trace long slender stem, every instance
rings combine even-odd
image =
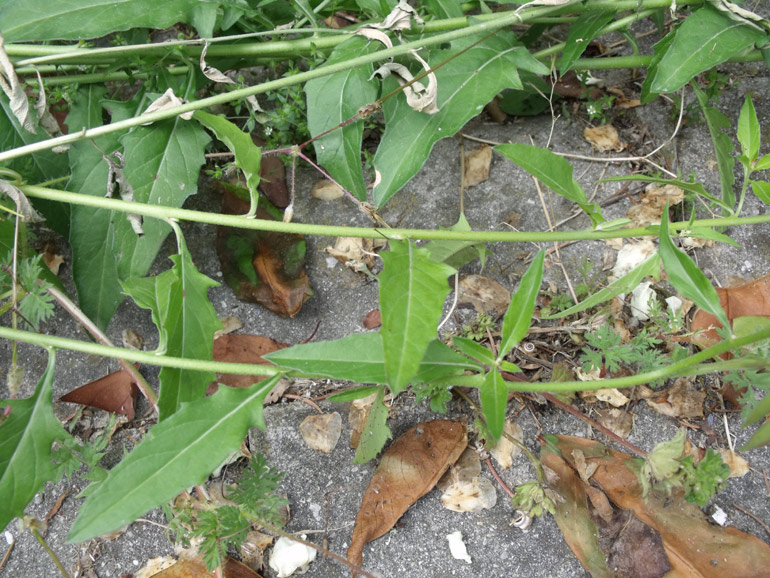
[[[58,557],[55,553],[47,544],[36,528],[32,527],[30,530],[35,537],[48,554],[64,578],[70,578],[70,575],[65,569]]]
[[[247,229],[324,236],[345,236],[369,238],[428,240],[439,239],[484,242],[544,242],[593,240],[647,236],[657,236],[657,229],[640,227],[605,231],[594,231],[590,230],[545,232],[483,231],[462,232],[443,230],[375,228],[319,225],[250,219],[240,216],[217,214],[163,206],[129,202],[120,200],[28,185],[20,187],[27,196],[77,205],[94,207],[164,219],[173,218],[184,221],[197,222]],[[745,217],[725,217],[684,222],[670,223],[670,229],[674,231],[701,228],[751,225],[770,222],[770,215],[757,215]]]

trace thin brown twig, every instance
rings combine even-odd
[[[501,487],[511,498],[515,497],[515,492],[512,491],[505,482],[499,475],[492,463],[491,457],[487,456],[485,461],[489,469],[493,476]]]
[[[732,503],[732,506],[737,509],[744,513],[750,517],[762,526],[765,531],[770,535],[770,527],[758,517],[752,513],[742,507],[736,503]]]
[[[321,414],[325,413],[314,401],[308,398],[301,396],[293,394],[283,394],[282,397],[286,398],[304,402],[317,410]]]

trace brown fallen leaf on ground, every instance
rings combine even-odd
[[[459,281],[459,289],[458,302],[461,304],[470,303],[478,313],[490,313],[501,317],[505,312],[511,300],[510,292],[506,288],[496,281],[487,277],[479,275],[470,275],[463,278]]]
[[[248,334],[225,334],[213,341],[213,360],[221,362],[256,364],[265,365],[273,365],[261,356],[288,347],[288,344],[281,343],[267,337]],[[211,383],[207,391],[208,396],[217,390],[217,384],[221,383],[228,386],[244,388],[268,378],[263,376],[231,374],[217,374],[217,381]]]
[[[625,216],[633,222],[633,226],[640,227],[645,227],[651,225],[659,225],[663,211],[667,206],[672,206],[681,203],[684,198],[684,191],[680,188],[669,184],[662,186],[655,184],[650,184],[645,191],[640,197],[640,202],[630,207]]]
[[[363,326],[367,329],[375,329],[381,326],[382,322],[380,309],[374,309],[369,312],[365,317],[363,321]]]
[[[695,388],[694,379],[690,377],[683,377],[678,379],[670,387],[663,391],[656,392],[654,396],[645,400],[650,407],[660,414],[672,417],[694,418],[703,416],[703,403],[706,397],[706,393]]]
[[[616,576],[612,573],[601,573],[601,567],[621,567],[625,564],[636,564],[637,552],[643,544],[644,559],[636,571],[624,571],[623,576],[663,576],[665,565],[652,565],[660,550],[655,545],[658,534],[667,559],[676,576],[690,578],[752,578],[766,575],[770,562],[770,546],[753,536],[733,528],[712,525],[698,507],[685,501],[681,491],[675,490],[671,496],[653,490],[645,499],[636,475],[629,466],[636,459],[629,455],[606,448],[603,444],[583,438],[547,435],[543,449],[543,463],[557,475],[549,477],[549,485],[567,501],[556,503],[557,509],[570,510],[571,516],[556,518],[568,542],[584,565],[595,576]],[[651,530],[640,529],[631,542],[618,544],[616,539],[598,547],[604,538],[591,538],[592,526],[602,529],[602,525],[591,519],[585,496],[581,496],[581,485],[585,485],[573,471],[577,468],[576,455],[582,455],[592,471],[591,484],[601,489],[623,516],[631,516]],[[644,573],[647,566],[658,568],[654,573]],[[627,517],[621,528],[627,528],[632,518]],[[627,531],[622,529],[618,538]],[[609,523],[610,529],[617,524]]]
[[[323,179],[316,182],[311,189],[311,197],[324,201],[329,201],[334,200],[343,196],[345,192],[335,183],[327,179]]]
[[[716,288],[722,307],[731,323],[738,317],[747,316],[761,316],[770,317],[770,273],[758,279],[739,286],[727,288]],[[720,339],[716,329],[721,327],[721,323],[712,315],[698,308],[694,314],[691,324],[691,332],[698,332],[691,340],[701,347],[706,348],[716,344]]]
[[[387,533],[410,506],[433,488],[443,474],[461,455],[467,444],[467,427],[462,423],[446,420],[435,420],[414,426],[394,441],[382,457],[365,493],[358,513],[350,547],[347,553],[348,561],[357,566],[361,565],[363,548],[365,544]]]
[[[90,382],[73,390],[61,397],[60,401],[80,404],[118,414],[124,415],[130,420],[134,418],[135,412],[135,405],[138,393],[138,389],[128,373],[123,370],[119,370],[96,380]]]
[[[327,453],[331,453],[340,438],[342,426],[342,421],[339,413],[335,412],[330,414],[314,415],[307,416],[299,425],[299,430],[306,444],[312,449]]]
[[[216,576],[214,572],[209,572],[203,562],[200,558],[186,558],[177,560],[172,566],[166,568],[155,574],[146,574],[146,576],[156,578],[213,578]],[[259,574],[244,564],[230,557],[227,557],[223,574],[224,578],[262,578]]]
[[[634,414],[624,409],[611,408],[609,409],[600,409],[596,410],[597,420],[600,424],[622,438],[627,438],[630,434],[633,428],[633,424]]]
[[[464,187],[472,187],[486,181],[489,177],[492,155],[492,149],[487,145],[482,145],[481,147],[466,154],[464,160],[465,164],[464,171],[464,178],[463,183]]]
[[[583,132],[584,137],[594,148],[600,152],[613,151],[617,152],[621,151],[625,148],[625,144],[621,142],[616,128],[610,124],[606,124],[598,127],[586,127]]]

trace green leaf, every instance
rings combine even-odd
[[[140,307],[151,310],[153,320],[159,331],[159,350],[173,356],[191,359],[212,360],[214,332],[222,327],[207,294],[209,288],[219,285],[198,271],[192,262],[180,231],[177,238],[180,253],[169,257],[174,264],[172,269],[153,277],[129,279],[123,283],[124,290],[133,298]],[[160,370],[160,388],[158,404],[160,422],[176,412],[184,402],[197,400],[204,397],[207,387],[216,377],[215,373],[166,367]]]
[[[374,68],[369,64],[311,80],[305,84],[308,129],[313,137],[335,127],[354,116],[360,108],[375,101],[378,94],[378,82],[370,80]],[[320,138],[313,143],[319,164],[325,167],[334,179],[360,200],[366,201],[367,194],[361,167],[361,151],[364,120],[357,120]],[[375,52],[381,47],[380,43],[357,36],[347,40],[335,48],[326,64],[332,64]]]
[[[291,369],[307,374],[362,383],[386,383],[385,365],[381,333],[360,333],[350,335],[339,340],[300,344],[265,355],[265,359],[282,367]]]
[[[658,63],[649,87],[650,93],[666,93],[676,91],[698,74],[711,68],[725,61],[766,38],[764,34],[752,26],[732,20],[726,15],[707,4],[693,13],[677,28],[670,45]]]
[[[573,167],[562,157],[548,150],[533,146],[515,143],[495,146],[494,150],[518,165],[558,194],[575,203],[590,217],[594,226],[604,221],[599,205],[588,202],[584,191],[573,177]]]
[[[27,0],[20,2],[13,0],[0,0],[0,20],[3,24],[3,35],[6,42],[37,41],[60,39],[73,40],[101,37],[115,31],[128,30],[132,28],[152,28],[163,29],[179,22],[190,23],[200,4],[213,4],[214,8],[218,3],[183,0],[164,0],[160,2],[153,0],[63,0],[53,3],[42,0]]]
[[[105,481],[98,485],[82,506],[68,537],[69,542],[81,542],[109,532],[131,522],[151,509],[171,499],[187,487],[201,483],[237,448],[251,427],[265,428],[262,408],[264,398],[281,377],[278,375],[247,388],[220,387],[214,395],[184,404],[173,416],[151,428],[145,439],[112,470]]]
[[[758,181],[752,181],[751,184],[752,190],[756,196],[766,204],[770,204],[770,182]]]
[[[742,446],[738,451],[745,451],[758,448],[767,445],[770,441],[770,421],[767,421],[754,433],[747,443]]]
[[[753,168],[755,170],[765,170],[770,169],[770,154],[767,154],[758,159]]]
[[[462,3],[457,0],[426,0],[421,3],[426,9],[430,15],[437,19],[458,18],[463,17]]]
[[[542,279],[545,254],[544,250],[540,250],[521,279],[520,286],[512,298],[504,317],[501,333],[501,341],[498,354],[498,360],[502,360],[514,346],[518,344],[527,334],[534,314],[534,310]]]
[[[223,117],[210,114],[203,111],[195,111],[194,118],[204,126],[213,132],[218,139],[224,143],[234,156],[235,163],[243,171],[250,197],[251,204],[248,216],[252,217],[256,214],[258,199],[258,187],[260,179],[261,149],[254,144],[251,136]]]
[[[706,239],[728,244],[738,247],[742,245],[726,235],[712,229],[697,227],[689,230],[683,230],[679,233],[682,237],[686,237]]]
[[[650,87],[657,73],[660,62],[665,56],[672,45],[678,29],[681,25],[681,21],[679,24],[675,24],[667,34],[653,46],[653,56],[647,68],[647,75],[642,84],[640,99],[642,103],[647,103],[657,97],[657,94],[652,92]]]
[[[425,248],[416,248],[411,241],[391,241],[391,251],[382,254],[384,269],[379,276],[379,294],[382,323],[381,331],[386,375],[391,390],[394,396],[405,388],[418,369],[429,343],[435,338],[445,298],[449,291],[447,277],[455,273],[454,269],[446,265],[433,262]]]
[[[731,214],[736,202],[735,192],[733,188],[735,181],[735,177],[733,171],[735,160],[732,154],[734,147],[731,139],[723,130],[731,128],[729,119],[717,109],[709,104],[708,98],[700,89],[695,82],[691,83],[707,123],[716,155],[720,179],[722,201],[727,206],[723,206],[723,214]]]
[[[428,383],[455,375],[461,375],[468,371],[480,372],[484,369],[466,357],[459,354],[438,339],[434,339],[428,346],[413,381]]]
[[[652,276],[657,279],[659,278],[660,260],[658,253],[655,253],[626,274],[613,282],[605,288],[600,290],[584,300],[568,309],[550,316],[543,316],[542,319],[557,319],[572,315],[596,306],[617,296],[618,295],[632,291],[645,277]]]
[[[428,250],[433,261],[446,264],[457,269],[469,263],[479,257],[483,269],[486,257],[490,252],[486,249],[485,243],[470,241],[446,240],[432,240],[423,247]],[[464,214],[461,213],[457,222],[446,230],[452,231],[471,232],[472,230]]]
[[[547,74],[548,70],[543,64],[533,58],[510,32],[501,31],[473,47],[469,48],[479,37],[471,37],[454,40],[448,50],[432,50],[426,59],[433,68],[453,55],[458,55],[450,64],[435,71],[438,85],[438,113],[431,115],[410,109],[402,93],[390,98],[382,104],[386,120],[386,128],[374,160],[375,167],[382,179],[373,190],[374,203],[380,207],[418,172],[427,158],[434,144],[442,138],[452,136],[483,108],[494,96],[506,88],[523,88],[517,70],[528,70],[540,74]],[[390,78],[383,83],[383,91],[387,93],[398,85]],[[466,53],[458,54],[467,47]]]
[[[458,336],[454,336],[452,339],[452,343],[464,354],[480,362],[490,366],[494,366],[496,361],[494,356],[489,349],[470,339]]]
[[[577,20],[570,25],[568,36],[558,65],[560,71],[562,75],[570,70],[575,61],[580,57],[599,31],[607,24],[613,20],[615,12],[611,10],[609,11],[590,11],[582,13]]]
[[[495,366],[491,371],[486,374],[480,390],[480,396],[482,409],[487,425],[489,433],[493,436],[494,440],[498,440],[501,436],[504,428],[508,392],[504,380]]]
[[[752,100],[750,94],[746,93],[745,101],[741,109],[737,129],[737,137],[742,149],[742,154],[748,158],[750,163],[753,163],[757,158],[759,154],[761,134],[760,127]]]
[[[161,219],[146,219],[143,226],[145,235],[138,237],[124,214],[100,209],[77,209],[72,218],[70,239],[73,249],[73,271],[81,306],[87,315],[105,329],[122,299],[117,280],[123,281],[132,277],[142,277],[147,273],[171,227]],[[196,123],[176,118],[157,123],[150,127],[138,127],[120,139],[125,148],[125,178],[133,185],[135,201],[175,207],[181,207],[188,196],[196,193],[199,170],[204,161],[205,146],[210,140],[205,131]],[[83,146],[72,153],[73,157],[80,154],[73,167],[73,177],[67,189],[81,193],[102,196],[106,194],[107,168],[100,152],[88,141],[83,141]],[[95,125],[73,125],[78,126],[96,126],[99,122],[98,100],[91,99],[87,116]],[[110,147],[101,150],[108,154],[118,146],[114,141],[104,141]]]
[[[51,460],[51,447],[54,442],[70,437],[54,415],[51,397],[55,362],[55,353],[52,349],[49,353],[48,363],[32,397],[24,399],[0,400],[0,409],[10,407],[10,413],[0,425],[0,515],[0,529],[4,529],[14,517],[23,515],[24,509],[46,482],[58,479],[60,473]]]
[[[380,387],[376,398],[368,413],[367,418],[360,439],[353,462],[359,464],[365,463],[375,458],[380,451],[384,446],[387,440],[392,438],[391,432],[386,423],[388,414],[388,409],[384,402],[384,387]]]
[[[668,220],[668,205],[662,215],[659,238],[659,253],[670,282],[679,293],[685,297],[692,300],[697,306],[716,317],[724,327],[729,328],[730,324],[720,302],[717,292],[706,277],[688,255],[675,247],[669,235]]]

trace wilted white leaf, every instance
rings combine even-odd
[[[183,102],[174,94],[173,89],[169,88],[169,89],[149,105],[143,114],[148,114],[183,105]],[[193,115],[193,110],[180,115],[180,117],[186,120],[190,120]],[[145,126],[152,123],[144,123]]]
[[[392,42],[389,36],[380,30],[375,29],[373,28],[365,27],[358,29],[355,33],[356,35],[360,35],[370,39],[375,40],[380,42],[388,48],[392,48],[393,46]]]
[[[317,554],[316,550],[305,545],[285,537],[281,537],[277,541],[272,550],[269,561],[270,568],[277,572],[278,578],[286,578],[297,572],[303,573],[315,559]],[[302,540],[306,539],[306,535],[302,535]]]
[[[201,53],[200,60],[200,68],[203,74],[210,80],[221,83],[237,85],[237,83],[216,68],[207,64],[205,60],[206,54],[209,46],[209,42],[206,42]],[[247,102],[254,113],[264,113],[255,96],[250,95],[245,97]],[[264,115],[258,115],[259,122],[265,122],[266,118]],[[182,117],[188,120],[193,115],[190,112],[190,117]]]
[[[38,98],[35,105],[35,110],[37,114],[39,124],[49,136],[56,136],[62,133],[56,120],[48,109],[46,95],[44,85],[39,70],[35,69],[39,87]],[[63,145],[65,146],[55,147],[54,152],[59,153],[65,152],[69,149],[69,145]]]
[[[409,5],[406,0],[399,0],[398,4],[388,15],[383,22],[369,25],[369,27],[396,31],[401,30],[405,30],[411,28],[411,19],[414,18],[414,21],[419,24],[424,24],[424,20],[420,18],[413,7]]]
[[[123,171],[124,161],[122,154],[117,151],[112,154],[118,159],[117,163],[108,156],[102,153],[104,159],[108,164],[107,192],[106,197],[113,197],[116,189],[117,189],[122,201],[131,202],[135,202],[133,188],[129,181],[127,180]],[[142,226],[142,216],[137,214],[125,214],[135,233],[141,237],[144,233]]]
[[[437,104],[437,78],[434,72],[429,72],[428,76],[429,82],[427,88],[419,81],[412,82],[414,77],[406,67],[397,63],[385,63],[376,70],[373,75],[377,75],[384,79],[391,75],[395,77],[401,86],[405,86],[404,91],[409,106],[416,111],[431,114],[439,112]],[[411,51],[412,56],[419,61],[425,70],[430,70],[430,65],[415,52]]]
[[[0,193],[4,194],[14,201],[17,211],[25,222],[36,223],[46,220],[35,211],[30,203],[22,191],[7,181],[0,179]]]
[[[34,134],[35,132],[34,122],[30,114],[29,104],[23,88],[19,82],[12,63],[8,57],[4,49],[4,39],[0,33],[0,86],[10,101],[10,106],[13,113],[19,121],[24,129]]]

